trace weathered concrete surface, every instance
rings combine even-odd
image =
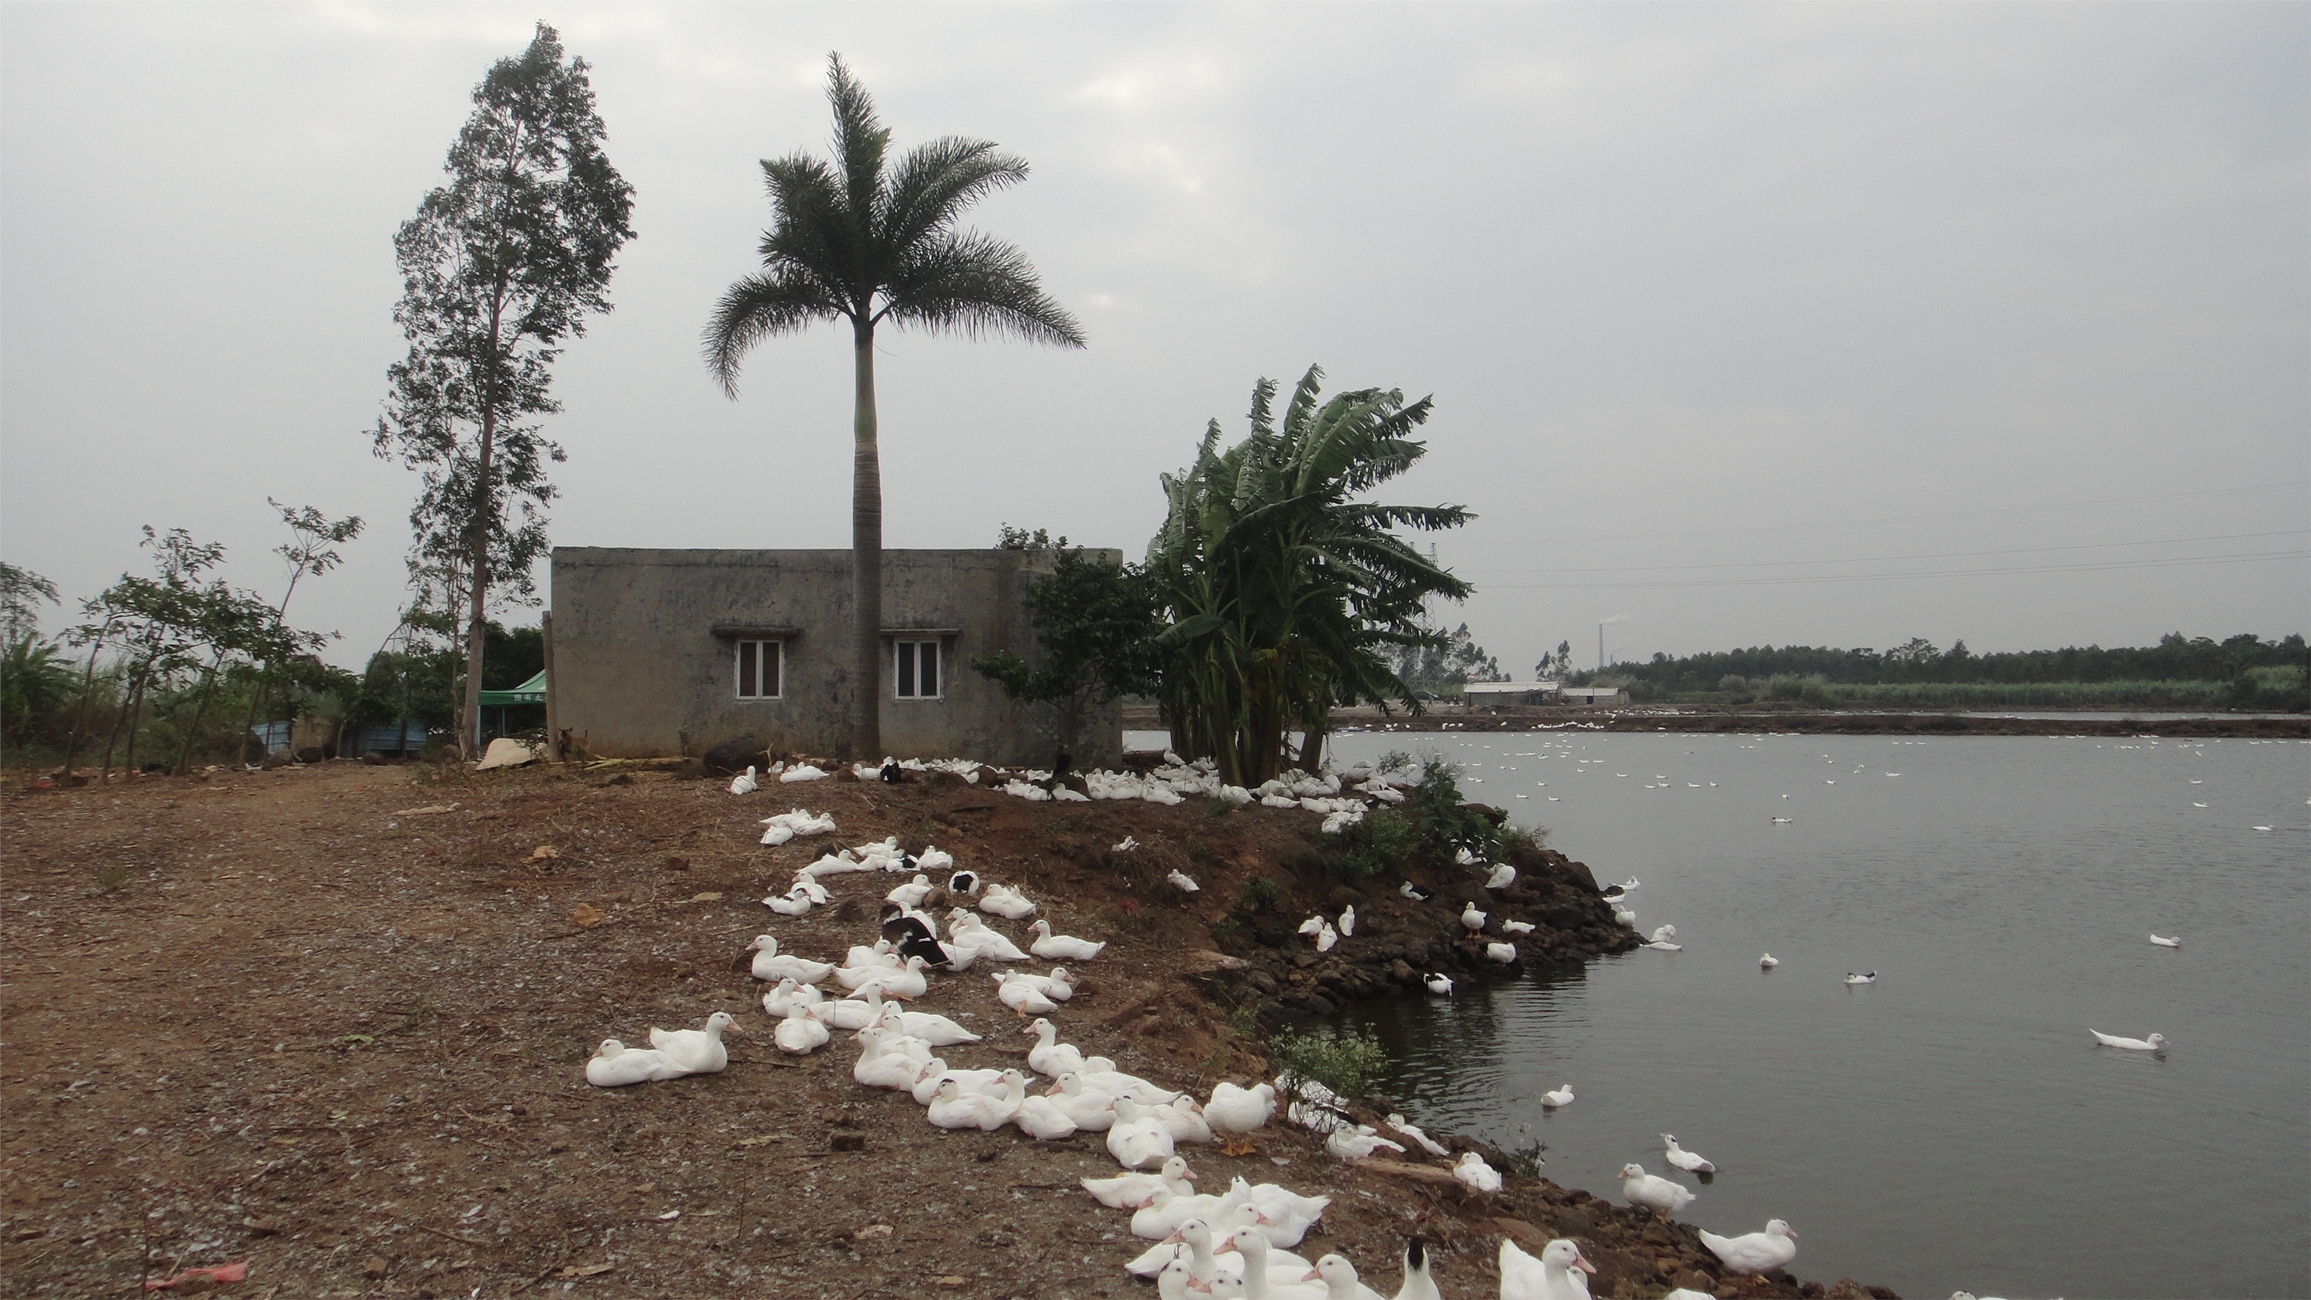
[[[851,670],[851,554],[846,550],[641,549],[556,547],[551,558],[560,725],[597,755],[627,757],[699,753],[724,740],[754,734],[771,750],[842,756],[847,747]],[[1039,656],[1023,602],[1028,585],[1052,567],[1042,553],[991,550],[886,550],[883,555],[882,735],[886,751],[900,757],[966,756],[1000,764],[1045,764],[1053,753],[1047,713],[1014,704],[991,682],[967,668],[968,658],[1006,648],[1033,663]],[[931,699],[895,697],[893,643],[900,633],[942,643],[941,696]],[[735,646],[741,638],[783,640],[781,695],[775,699],[740,699],[736,693]],[[1121,709],[1112,705],[1087,719],[1074,756],[1079,766],[1120,761]]]

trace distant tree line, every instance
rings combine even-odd
[[[1890,649],[1768,646],[1675,657],[1657,653],[1649,662],[1613,664],[1602,670],[1572,673],[1575,684],[1610,683],[1626,686],[1639,699],[1715,694],[1736,698],[1802,698],[1834,703],[1834,696],[1933,699],[1933,693],[1891,688],[1949,687],[2103,687],[2108,700],[2082,698],[2080,702],[2127,703],[2128,688],[2145,703],[2203,703],[2263,709],[2303,709],[2304,685],[2311,658],[2300,633],[2271,641],[2247,632],[2220,641],[2174,632],[2150,647],[2066,647],[2061,649],[1975,654],[1960,640],[1945,650],[1920,637]],[[1974,691],[1967,698],[1987,703],[2001,698],[1994,692]],[[2175,684],[2196,684],[2201,690],[2177,691]],[[2008,690],[2016,703],[2032,697]]]

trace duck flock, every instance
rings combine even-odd
[[[1161,1300],[1207,1295],[1279,1300],[1382,1300],[1342,1253],[1309,1260],[1294,1251],[1331,1201],[1237,1176],[1224,1192],[1198,1192],[1182,1145],[1208,1145],[1233,1156],[1250,1152],[1248,1136],[1277,1118],[1322,1135],[1332,1156],[1357,1161],[1412,1144],[1434,1157],[1452,1152],[1397,1113],[1381,1128],[1357,1123],[1319,1082],[1286,1076],[1245,1086],[1223,1080],[1206,1100],[1129,1073],[1062,1040],[1057,1023],[1076,986],[1065,964],[1095,962],[1107,943],[1058,933],[1022,888],[984,879],[934,847],[911,855],[893,837],[828,853],[800,869],[788,891],[762,900],[779,917],[798,917],[836,900],[828,881],[855,874],[908,876],[881,898],[879,935],[825,961],[784,950],[775,934],[760,934],[748,948],[776,1050],[799,1057],[827,1048],[838,1032],[850,1035],[855,1083],[908,1095],[939,1130],[1014,1131],[1036,1142],[1099,1133],[1119,1172],[1080,1183],[1096,1203],[1127,1215],[1130,1233],[1153,1243],[1121,1267],[1154,1283]],[[1313,777],[1296,772],[1253,790],[1218,783],[1208,764],[1184,764],[1172,756],[1152,774],[1087,773],[1092,796],[1178,803],[1185,793],[1319,812],[1331,832],[1362,817],[1367,800],[1399,802],[1404,794],[1370,769]],[[612,1089],[725,1070],[724,1032],[743,1032],[731,1013],[716,1011],[698,1029],[649,1029],[647,1049],[605,1039],[584,1069],[589,1084]],[[939,1052],[986,1039],[957,1020],[914,1006],[981,965],[1032,1044],[1023,1069],[954,1069]],[[1536,1257],[1504,1237],[1498,1249],[1502,1300],[1586,1300],[1592,1267],[1573,1240],[1550,1240]],[[1700,1238],[1732,1271],[1761,1275],[1794,1259],[1796,1234],[1778,1218],[1757,1234]],[[1626,1199],[1667,1219],[1694,1199],[1694,1192],[1632,1164],[1621,1170]],[[1416,1235],[1401,1247],[1398,1300],[1441,1300],[1426,1242]],[[764,845],[835,833],[833,817],[800,809],[762,819]],[[1500,1192],[1504,1179],[1477,1151],[1462,1152],[1450,1176],[1472,1196]],[[1355,929],[1354,907],[1300,927],[1321,951]],[[1087,798],[1032,772],[995,788],[1024,798]],[[898,780],[893,771],[945,768],[978,780],[976,763],[888,763],[858,767],[860,779]],[[1667,1161],[1688,1172],[1714,1173],[1716,1167],[1663,1133]],[[1514,881],[1514,867],[1484,863],[1463,851],[1462,861],[1499,889]],[[825,778],[824,769],[802,764],[766,773],[785,784]],[[954,904],[942,919],[921,909],[940,888]],[[730,785],[741,796],[761,788],[753,767]],[[1472,902],[1461,917],[1473,934],[1487,922]],[[1674,926],[1661,927],[1650,946],[1674,948]],[[1574,1101],[1569,1084],[1543,1098],[1552,1107]],[[1489,957],[1514,962],[1513,944],[1491,943]],[[1438,974],[1423,981],[1432,991],[1449,995],[1452,981]],[[1625,913],[1629,881],[1606,894]],[[988,921],[1029,922],[1015,938]]]

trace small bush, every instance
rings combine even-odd
[[[123,864],[115,862],[102,865],[94,877],[97,891],[100,895],[109,896],[118,891],[127,881],[130,870]]]
[[[1422,838],[1419,828],[1412,818],[1394,809],[1376,809],[1344,832],[1342,847],[1333,855],[1332,864],[1342,875],[1351,879],[1362,879],[1399,869],[1409,860],[1422,854]]]
[[[1317,1082],[1345,1101],[1364,1097],[1388,1064],[1386,1051],[1370,1031],[1321,1029],[1307,1032],[1281,1031],[1268,1041],[1268,1054],[1280,1073],[1288,1073],[1295,1082]]]
[[[1527,827],[1510,821],[1495,829],[1504,856],[1519,849],[1538,851],[1544,848],[1550,831],[1545,827]]]

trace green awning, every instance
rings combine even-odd
[[[485,707],[500,707],[516,705],[543,704],[546,699],[546,674],[541,671],[529,679],[510,690],[483,690],[480,694],[480,704]]]

